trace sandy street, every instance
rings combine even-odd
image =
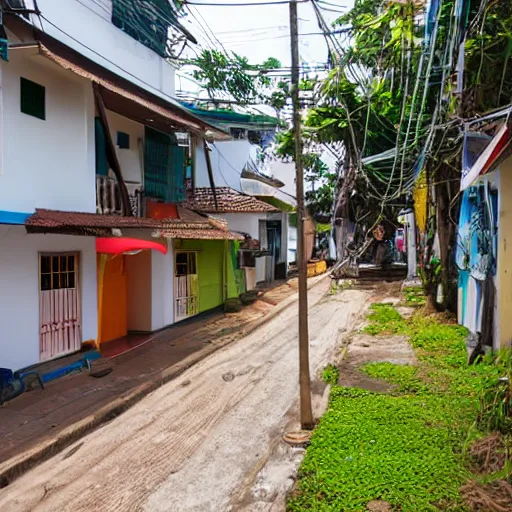
[[[118,418],[84,438],[0,491],[0,510],[8,512],[93,512],[145,511],[150,512],[224,512],[238,510],[261,509],[259,505],[242,506],[238,500],[266,460],[271,443],[281,437],[284,428],[297,413],[298,377],[297,305],[292,305],[258,331],[219,351],[151,394]],[[368,292],[349,289],[332,296],[328,292],[329,283],[327,279],[309,291],[310,311],[311,362],[312,378],[328,363],[345,331],[353,327],[368,298]]]

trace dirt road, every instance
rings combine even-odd
[[[244,485],[250,485],[250,475],[256,476],[266,458],[271,441],[282,436],[283,428],[297,410],[298,382],[296,306],[291,306],[259,330],[232,345],[225,347],[147,397],[124,414],[33,470],[0,491],[0,511],[103,512],[144,511],[151,512],[224,512],[240,509],[235,500]],[[342,333],[353,326],[368,297],[364,291],[348,290],[333,296],[327,294],[328,282],[323,282],[309,291],[310,309],[311,363],[313,377],[329,361]]]

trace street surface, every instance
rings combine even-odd
[[[295,303],[254,333],[222,349],[190,369],[177,379],[166,384],[107,425],[85,437],[61,453],[30,471],[0,492],[0,510],[8,512],[122,512],[126,511],[167,512],[219,512],[262,509],[260,504],[241,506],[238,500],[250,486],[269,455],[269,446],[280,438],[291,417],[296,419],[298,410],[298,370],[297,307]],[[334,295],[328,295],[329,284],[327,279],[309,291],[312,379],[332,359],[343,333],[353,328],[368,298],[367,291],[347,290]]]

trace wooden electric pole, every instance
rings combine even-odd
[[[290,13],[291,59],[292,64],[291,75],[292,86],[291,90],[293,106],[293,125],[295,144],[296,183],[297,217],[297,260],[299,279],[299,309],[298,313],[299,323],[299,373],[300,395],[300,413],[302,430],[311,430],[314,426],[312,410],[309,362],[308,306],[307,289],[307,264],[305,250],[305,244],[304,221],[306,212],[304,202],[304,177],[302,149],[301,119],[299,97],[299,60],[297,0],[291,0],[289,5]]]

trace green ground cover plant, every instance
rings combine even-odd
[[[437,316],[423,317],[420,312],[407,321],[389,304],[373,304],[369,317],[370,323],[364,330],[370,334],[403,334],[408,336],[415,351],[418,362],[416,366],[385,363],[369,363],[360,369],[370,377],[385,380],[396,385],[395,391],[385,394],[334,385],[332,389],[329,406],[313,435],[300,471],[296,488],[288,502],[287,511],[365,511],[368,503],[376,499],[390,503],[394,510],[403,512],[444,511],[461,512],[469,510],[461,494],[461,488],[466,482],[480,478],[472,474],[468,453],[470,445],[497,424],[507,428],[507,411],[503,403],[504,391],[492,392],[503,375],[510,375],[511,359],[509,353],[489,356],[476,365],[468,366],[465,340],[466,330]],[[502,407],[492,407],[496,401]],[[485,482],[493,479],[487,475]]]
[[[322,378],[326,384],[334,385],[337,384],[339,376],[339,370],[335,365],[331,364],[329,364],[322,372]]]

